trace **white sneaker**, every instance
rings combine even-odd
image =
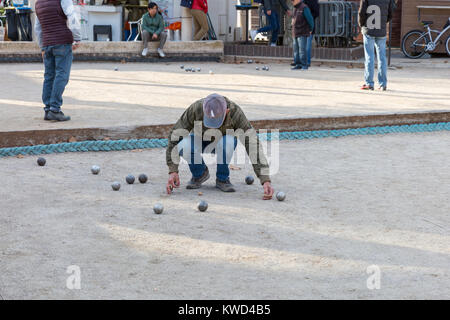
[[[165,57],[165,55],[162,49],[160,48],[158,48],[157,51],[158,53],[161,58]]]
[[[278,45],[275,43],[271,43],[270,45],[271,47],[275,47]]]
[[[251,30],[250,33],[252,41],[255,42],[255,39],[258,33],[257,30]]]
[[[144,48],[142,52],[142,56],[146,57],[144,56],[146,56],[148,52],[148,48]]]

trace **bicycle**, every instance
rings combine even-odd
[[[419,30],[414,30],[410,31],[402,38],[401,47],[403,54],[407,57],[413,59],[417,59],[423,56],[425,53],[434,51],[438,45],[442,43],[440,39],[446,32],[450,30],[450,16],[442,31],[436,30],[431,29],[430,27],[433,23],[433,21],[421,21],[422,25],[428,30],[424,32]],[[450,55],[450,34],[446,40],[446,44],[445,44],[447,55]],[[433,41],[432,33],[436,33],[437,35]]]

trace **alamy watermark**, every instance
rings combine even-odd
[[[368,17],[366,21],[366,27],[371,30],[377,29],[376,30],[382,29],[381,28],[381,8],[377,5],[370,5],[369,7],[368,5],[366,12],[368,15]]]
[[[370,275],[367,279],[366,284],[368,289],[371,290],[375,290],[373,289],[379,290],[381,287],[381,270],[379,266],[375,265],[371,265],[367,267],[366,272],[366,273]]]
[[[260,130],[259,135],[265,138],[259,138],[255,129],[251,128],[245,131],[242,129],[227,129],[225,135],[218,129],[207,129],[203,131],[202,121],[195,121],[193,131],[191,132],[185,129],[178,129],[174,130],[169,138],[173,142],[177,142],[182,139],[171,152],[171,159],[174,164],[180,164],[180,156],[189,164],[202,164],[203,159],[201,153],[208,154],[215,153],[217,157],[217,164],[230,164],[243,165],[247,163],[256,164],[262,164],[261,175],[277,174],[279,167],[279,131],[277,130]],[[242,144],[239,147],[238,141]],[[235,160],[231,163],[232,158]]]
[[[67,267],[66,272],[66,273],[71,275],[66,279],[66,287],[70,290],[80,290],[81,288],[81,270],[79,266],[75,265],[71,265]]]

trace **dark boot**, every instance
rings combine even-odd
[[[48,115],[49,111],[45,111],[44,120],[48,121],[49,120]]]
[[[229,178],[225,181],[223,181],[216,179],[216,187],[223,191],[224,192],[234,192],[236,191],[234,187],[231,183],[229,179]]]
[[[56,112],[49,111],[47,117],[48,120],[55,121],[67,121],[71,119],[70,116],[65,116],[63,112],[60,112],[62,111],[56,113]]]
[[[201,187],[202,183],[203,183],[210,178],[208,167],[207,169],[207,166],[204,172],[201,177],[197,178],[192,177],[187,186],[185,187],[188,189],[197,189]]]

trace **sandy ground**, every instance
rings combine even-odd
[[[47,166],[38,168],[35,156],[20,158],[0,158],[0,271],[0,295],[5,299],[80,299],[84,298],[141,299],[296,299],[300,298],[355,299],[450,299],[450,224],[448,199],[450,191],[450,132],[335,138],[304,141],[282,142],[280,146],[280,170],[273,178],[274,187],[287,193],[286,201],[263,201],[261,185],[244,185],[244,177],[251,172],[249,165],[241,165],[242,170],[233,170],[230,177],[239,191],[235,194],[224,194],[213,187],[214,178],[208,181],[199,196],[197,191],[182,188],[169,197],[162,192],[167,176],[163,149],[130,152],[84,153],[46,155]],[[78,265],[81,271],[81,290],[66,289],[67,266]],[[367,267],[377,265],[380,272],[380,290],[369,290]],[[148,184],[126,185],[124,179],[129,172],[136,175],[145,171],[150,177]],[[195,207],[199,198],[209,202],[208,212],[200,213]],[[162,202],[166,208],[162,215],[155,215],[151,208],[155,202]],[[123,185],[119,192],[111,191],[110,183],[119,179]],[[95,163],[103,168],[99,176],[91,175],[90,168]],[[182,183],[189,178],[187,167],[181,166]]]
[[[388,92],[364,92],[358,88],[363,82],[363,69],[346,67],[314,66],[307,72],[291,71],[288,64],[271,64],[270,72],[254,70],[257,64],[183,63],[187,66],[201,68],[201,73],[187,73],[180,69],[180,63],[151,64],[139,63],[118,64],[112,63],[74,63],[70,81],[65,93],[63,111],[72,116],[72,121],[65,123],[49,123],[43,120],[41,96],[43,77],[43,64],[0,64],[0,107],[0,131],[65,128],[108,127],[174,123],[189,104],[215,91],[226,96],[242,106],[250,120],[345,115],[380,114],[399,112],[416,112],[438,110],[450,110],[450,63],[445,59],[412,60],[401,63],[401,69],[389,70]],[[113,71],[117,65],[120,71]],[[214,74],[210,75],[208,70],[213,70]]]

